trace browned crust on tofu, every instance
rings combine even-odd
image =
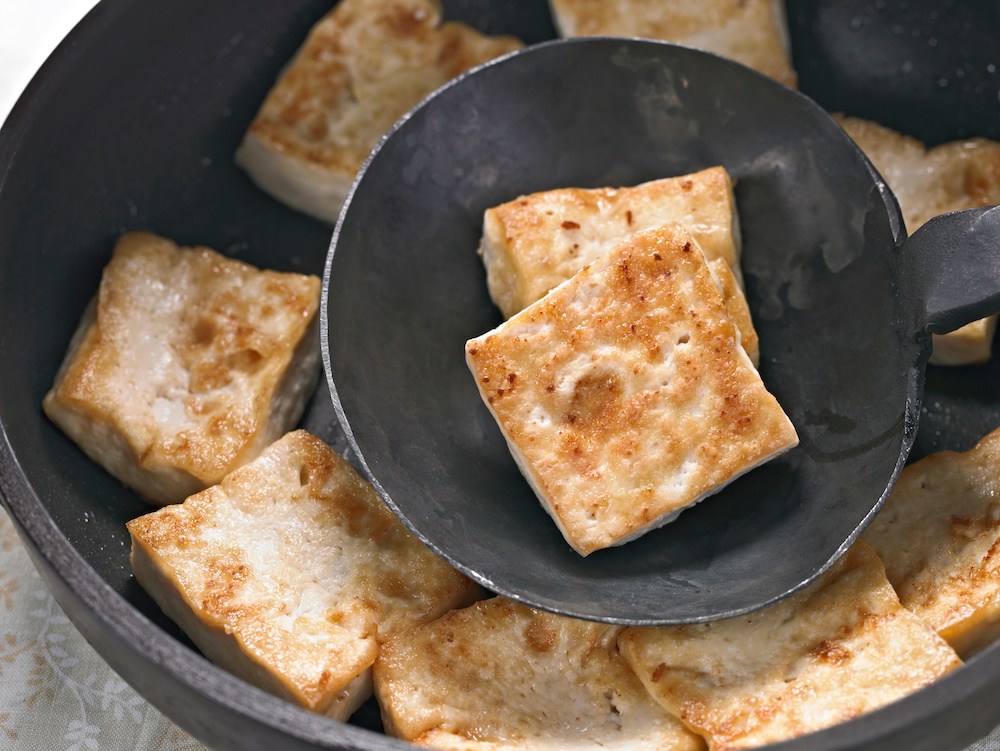
[[[487,210],[484,216],[481,250],[491,296],[507,319],[522,310],[635,232],[677,222],[688,228],[708,259],[722,258],[739,278],[740,230],[731,180],[724,167],[713,167],[688,175],[661,179],[630,187],[585,189],[565,188],[529,194]]]
[[[316,385],[319,370],[318,311],[320,284],[318,277],[262,270],[202,247],[184,248],[153,234],[134,232],[121,237],[103,274],[97,298],[85,316],[43,405],[48,416],[102,466],[153,503],[175,502],[219,480],[230,470],[249,460],[296,423]]]
[[[665,751],[702,751],[704,743],[654,702],[617,652],[615,640],[622,628],[545,613],[503,598],[492,598],[405,632],[385,645],[374,668],[376,691],[388,734],[425,746],[446,749],[604,749],[661,749]]]
[[[963,209],[1000,204],[1000,143],[982,138],[948,142],[929,149],[921,141],[871,121],[837,114],[836,119],[868,157],[897,198],[907,230],[911,234],[935,216]],[[989,360],[998,317],[991,316],[971,323],[947,334],[933,336],[932,364],[950,366],[982,363]]]
[[[740,343],[755,367],[759,366],[760,357],[759,344],[759,338],[753,323],[748,303],[738,280],[731,267],[722,258],[708,261],[711,272],[720,288],[724,298],[726,310],[740,334]]]
[[[975,138],[941,144],[929,149],[921,141],[876,123],[836,113],[835,118],[868,157],[898,199],[907,229],[911,233],[935,216],[962,209],[1000,204],[1000,143],[982,138]]]
[[[660,39],[685,44],[736,60],[793,87],[797,86],[797,75],[791,64],[790,44],[785,9],[783,0],[661,0],[655,3],[644,0],[549,0],[557,28],[564,37],[595,35],[632,36]]]
[[[268,94],[235,158],[263,188],[291,206],[333,223],[355,175],[381,136],[405,113],[436,88],[474,66],[523,46],[514,37],[489,37],[459,22],[442,22],[438,0],[341,0],[311,31],[304,44]]]
[[[480,594],[478,587],[438,558],[406,530],[379,499],[374,489],[322,441],[299,429],[273,444],[256,460],[183,502],[131,520],[127,526],[133,542],[131,559],[136,579],[207,657],[247,681],[313,711],[344,720],[370,693],[370,670],[381,642],[395,633],[473,601]]]
[[[919,689],[961,665],[959,658],[943,639],[900,604],[875,553],[860,541],[812,585],[795,595],[750,615],[699,625],[651,628],[629,627],[618,640],[621,652],[656,700],[708,740],[712,751],[755,747],[814,732],[874,710]]]
[[[484,400],[498,422],[522,471],[572,547],[582,554],[627,541],[668,520],[676,512],[710,494],[744,472],[797,444],[794,428],[739,345],[737,330],[726,310],[724,299],[696,242],[682,226],[674,224],[635,235],[493,331],[466,343],[467,360]]]
[[[944,451],[927,456],[905,468],[881,512],[863,535],[883,559],[888,576],[904,605],[936,629],[965,660],[1000,636],[1000,431],[992,431],[968,452]]]

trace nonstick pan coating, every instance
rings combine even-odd
[[[330,6],[327,2],[104,0],[45,65],[0,132],[0,482],[6,506],[35,563],[66,612],[103,657],[162,712],[215,749],[403,748],[375,732],[314,717],[237,680],[204,660],[135,584],[130,575],[125,521],[148,509],[103,473],[42,417],[40,406],[80,314],[94,289],[115,237],[128,229],[149,229],[188,243],[206,244],[250,262],[295,271],[321,272],[331,230],[288,211],[257,191],[231,163],[231,153],[267,89],[309,28]],[[875,4],[792,0],[787,5],[802,88],[826,105],[881,121],[933,141],[976,134],[997,137],[996,81],[987,69],[1000,23],[992,6],[951,38],[961,40],[967,85],[985,96],[955,96],[939,110],[932,69],[942,57],[926,41],[891,31],[914,14],[940,12],[937,3],[911,1],[905,10]],[[960,749],[987,732],[999,719],[1000,652],[991,649],[928,689],[867,717],[782,746],[788,749]],[[917,451],[965,447],[1000,423],[1000,364],[960,371],[930,370]],[[518,33],[531,43],[554,35],[543,3],[445,2],[446,14],[494,33]],[[872,94],[872,69],[856,63],[859,54],[891,48],[901,63],[911,58],[921,82],[890,98]],[[341,449],[345,446],[326,393],[317,394],[304,425]],[[970,19],[965,5],[952,8],[932,25],[944,50],[949,18]],[[875,82],[893,89],[903,81],[889,64]],[[870,20],[854,30],[853,15]],[[904,104],[922,114],[906,119]],[[370,710],[360,722],[378,725]]]

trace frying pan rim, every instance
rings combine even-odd
[[[303,740],[335,744],[323,747],[340,747],[345,732],[348,740],[362,742],[357,748],[407,748],[411,747],[372,732],[326,721],[261,691],[222,670],[151,623],[136,607],[114,591],[60,531],[47,507],[34,491],[12,445],[7,425],[0,419],[0,498],[36,567],[41,560],[66,585],[67,593],[60,603],[74,624],[81,618],[76,608],[82,608],[113,635],[135,660],[149,660],[192,692],[204,693],[204,689],[189,679],[203,677],[222,687],[222,692],[205,697],[209,704],[221,704],[254,722],[250,706],[262,708],[263,722],[270,723],[274,713],[292,718],[299,728],[311,728],[315,722],[338,730],[334,733],[319,733]],[[955,705],[997,683],[1000,672],[1000,647],[994,645],[956,672],[917,693],[884,708],[847,723],[772,747],[787,751],[811,749],[826,751],[855,748],[857,743],[891,736],[902,728],[923,727]],[[23,130],[42,100],[53,94],[47,86],[58,76],[70,45],[85,47],[97,37],[96,25],[105,12],[133,4],[135,0],[103,0],[82,24],[72,31],[31,82],[0,132],[0,160],[6,165],[0,178],[0,197],[8,188],[5,179],[17,157]],[[160,665],[159,654],[171,654],[177,661]],[[280,732],[287,732],[278,724],[270,724]],[[170,717],[179,724],[185,718]],[[155,647],[144,654],[142,647]],[[927,711],[911,712],[910,707]],[[113,605],[109,614],[108,597]],[[920,724],[913,725],[914,714]]]

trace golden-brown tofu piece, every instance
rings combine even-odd
[[[840,723],[887,704],[925,686],[962,664],[952,648],[921,620],[901,606],[874,551],[862,541],[854,546],[812,585],[797,594],[749,615],[698,625],[627,629],[618,641],[622,653],[654,698],[695,732],[704,735],[712,751],[751,748],[799,736]]]
[[[868,157],[897,198],[908,232],[912,233],[935,216],[963,209],[1000,204],[1000,143],[979,138],[942,144],[929,149],[920,141],[873,122],[837,114],[837,120]],[[975,321],[947,334],[933,335],[932,364],[949,366],[983,363],[989,360],[998,319],[995,315]]]
[[[318,324],[320,281],[317,277],[258,269],[203,247],[183,248],[165,238],[138,232],[121,236],[104,271],[97,296],[84,315],[43,405],[47,415],[94,460],[153,504],[175,503],[218,481],[295,426],[314,391],[320,367]]]
[[[358,170],[381,136],[404,114],[435,89],[470,68],[523,46],[515,37],[489,37],[459,22],[442,22],[440,0],[342,0],[314,26],[305,42],[265,99],[236,154],[236,160],[260,187],[291,207],[334,224]]]
[[[714,167],[688,175],[661,179],[630,187],[585,189],[563,188],[523,196],[485,211],[480,249],[492,298],[506,319],[523,309],[635,232],[677,222],[689,229],[708,259],[723,259],[738,277],[741,245],[738,214],[730,176],[723,167]]]
[[[128,522],[132,543],[131,561],[137,580],[208,658],[249,682],[308,709],[338,719],[346,719],[371,693],[371,668],[381,643],[394,634],[469,603],[480,594],[477,586],[449,566],[409,533],[381,501],[373,487],[321,440],[299,429],[272,444],[259,458],[181,504],[168,506]]]
[[[790,43],[785,9],[783,0],[659,0],[653,3],[646,0],[548,0],[557,28],[563,37],[602,35],[645,37],[679,43],[708,51],[747,65],[793,88],[797,85],[797,74],[792,66]]]
[[[739,344],[739,334],[703,253],[686,229],[674,224],[633,235],[550,293],[488,333],[466,343],[467,360],[485,402],[496,419],[521,470],[571,546],[581,554],[626,542],[671,519],[682,509],[717,491],[732,479],[798,444],[794,428]]]
[[[549,614],[502,598],[494,598],[451,613],[399,636],[385,645],[375,666],[375,688],[388,734],[428,747],[472,751],[516,749],[601,751],[608,748],[639,751],[701,751],[705,744],[653,701],[617,652],[614,640],[622,628]]]
[[[989,433],[969,452],[944,451],[930,455],[904,468],[887,502],[863,536],[881,556],[889,578],[904,605],[938,631],[965,660],[1000,636],[1000,430]]]
[[[479,253],[485,266],[490,296],[507,319],[543,296],[550,290],[636,232],[676,222],[686,227],[698,242],[721,285],[728,308],[741,333],[741,340],[755,366],[759,361],[759,343],[742,286],[740,264],[741,236],[732,181],[723,167],[713,167],[692,174],[657,180],[631,187],[587,189],[567,188],[537,192],[484,211],[483,233]]]

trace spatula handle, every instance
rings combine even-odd
[[[925,329],[931,333],[947,333],[975,320],[1000,312],[1000,206],[975,208],[946,214],[934,218],[919,228],[903,243],[903,257],[908,265],[908,278],[922,291],[925,304]]]

